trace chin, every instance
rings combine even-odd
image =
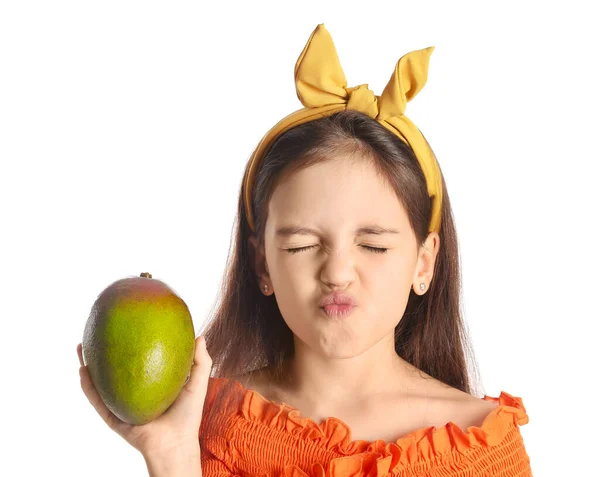
[[[304,351],[317,354],[328,359],[346,359],[361,355],[370,347],[364,341],[364,336],[363,332],[359,333],[351,327],[331,327],[332,322],[328,321],[323,324],[323,322],[313,325],[305,323],[300,324],[294,328],[290,327],[294,336],[295,348],[297,351],[299,347]]]
[[[360,340],[341,342],[337,339],[329,340],[323,337],[318,345],[317,344],[320,354],[328,359],[349,359],[361,355],[365,350],[360,347]]]

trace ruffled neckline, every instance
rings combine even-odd
[[[521,398],[502,391],[498,397],[486,395],[479,399],[497,403],[496,407],[488,414],[480,426],[469,426],[466,431],[452,421],[439,428],[432,426],[415,430],[389,443],[381,439],[373,441],[359,440],[352,440],[350,426],[336,417],[329,417],[319,423],[308,417],[302,417],[299,410],[286,403],[279,404],[266,398],[257,391],[246,387],[236,381],[244,393],[240,413],[246,420],[259,421],[273,429],[286,432],[314,445],[345,457],[343,466],[338,459],[333,459],[327,470],[318,464],[313,470],[313,475],[321,477],[347,474],[356,465],[364,471],[371,466],[367,461],[377,468],[375,475],[384,475],[398,466],[409,466],[421,461],[432,461],[437,458],[456,452],[463,455],[475,448],[483,446],[490,447],[500,443],[519,426],[527,424],[529,419]],[[286,477],[301,477],[307,475],[295,466],[291,466],[286,473]],[[357,456],[360,462],[346,458],[350,456]]]

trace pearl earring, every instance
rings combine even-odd
[[[267,292],[268,288],[268,285],[265,284],[264,287],[263,286],[265,292]]]
[[[420,290],[423,291],[425,290],[426,286],[424,283],[421,283],[420,286]]]

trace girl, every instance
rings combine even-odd
[[[196,402],[202,404],[198,438],[202,476],[382,476],[386,475],[529,476],[532,471],[518,426],[529,422],[522,400],[502,391],[499,397],[478,397],[467,367],[471,351],[460,310],[460,275],[457,239],[449,198],[439,165],[424,136],[404,114],[405,105],[424,87],[433,46],[401,57],[383,94],[377,97],[364,85],[349,88],[327,29],[321,23],[313,32],[295,67],[296,90],[304,108],[284,118],[264,136],[248,163],[240,192],[236,239],[222,288],[222,297],[203,335],[208,353],[197,354]]]

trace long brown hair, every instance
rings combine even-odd
[[[243,191],[240,186],[235,237],[227,262],[218,302],[214,306],[204,333],[208,351],[213,361],[212,378],[225,378],[225,384],[216,392],[209,385],[200,435],[201,441],[205,430],[219,424],[218,417],[228,414],[230,406],[238,406],[244,391],[235,382],[247,386],[243,374],[267,366],[274,381],[280,380],[284,372],[284,365],[294,354],[293,334],[281,315],[274,296],[266,296],[261,292],[248,239],[252,235],[244,208]],[[392,185],[406,211],[419,245],[426,241],[431,214],[431,202],[428,196],[425,177],[411,148],[375,120],[358,111],[346,109],[333,115],[299,125],[283,133],[270,147],[257,173],[251,199],[256,228],[256,236],[259,246],[264,245],[264,230],[269,202],[279,178],[327,159],[344,154],[363,157],[374,164],[378,173]],[[443,189],[440,246],[435,265],[432,281],[427,293],[419,296],[411,290],[404,314],[395,329],[395,350],[400,357],[425,373],[448,385],[473,395],[478,392],[468,368],[469,362],[473,367],[472,372],[477,383],[478,371],[467,330],[461,315],[461,283],[457,237],[445,181],[442,175]],[[206,412],[219,408],[221,413]]]

